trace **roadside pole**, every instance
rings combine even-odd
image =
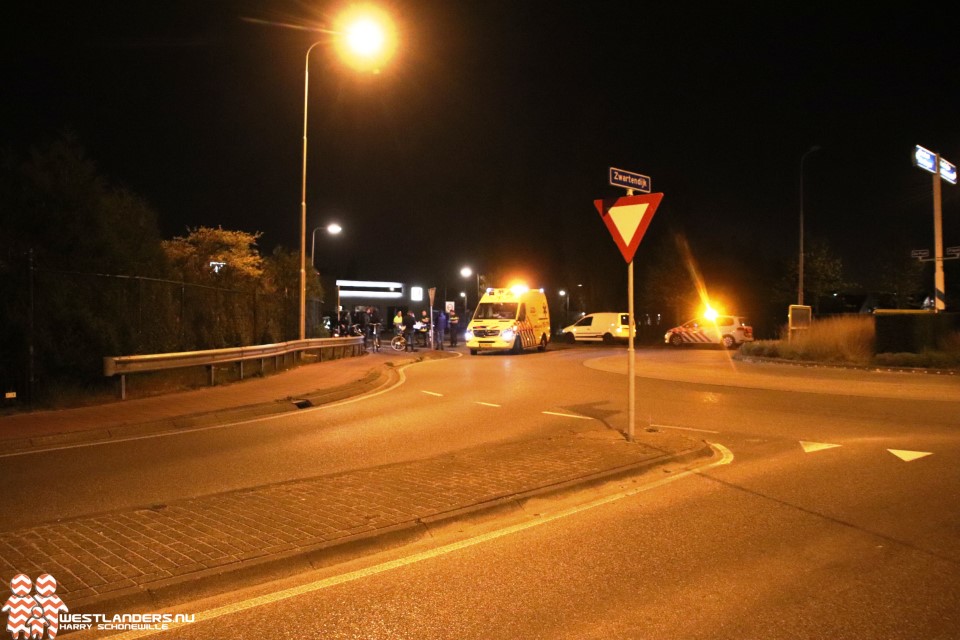
[[[934,300],[934,312],[939,313],[945,311],[945,281],[943,265],[944,258],[942,234],[942,219],[941,180],[945,180],[952,184],[957,184],[957,173],[956,166],[942,158],[938,153],[916,144],[912,158],[913,165],[932,173],[933,184],[934,226],[934,259],[935,265]],[[923,251],[913,251],[917,258]]]
[[[937,172],[932,175],[933,185],[934,217],[934,244],[935,266],[935,289],[934,293],[935,313],[942,313],[945,309],[945,281],[943,259],[942,220],[941,177]],[[935,166],[939,167],[941,162],[940,154],[937,152]]]
[[[634,263],[632,259],[628,265],[628,308],[630,326],[628,342],[628,416],[627,441],[633,441],[636,410],[635,369],[635,353],[634,340],[635,336],[634,291]]]
[[[634,255],[651,220],[663,196],[661,193],[650,194],[650,178],[639,174],[635,174],[610,167],[610,181],[612,185],[626,188],[627,196],[621,198],[594,200],[595,206],[627,263],[627,289],[629,325],[627,354],[628,362],[628,398],[626,439],[632,442],[635,437],[636,409],[635,370],[635,340],[636,332],[634,294]],[[643,195],[635,195],[635,190],[644,191]]]

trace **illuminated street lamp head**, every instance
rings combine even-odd
[[[396,34],[394,26],[388,15],[380,9],[367,5],[353,5],[341,14],[336,22],[335,30],[340,36],[338,40],[338,49],[341,56],[348,65],[360,71],[370,71],[378,74],[381,67],[393,54],[396,48]]]
[[[334,235],[341,233],[342,227],[338,224],[334,222],[329,224],[326,228],[329,234]]]
[[[473,273],[472,269],[468,266],[464,266],[460,271],[461,276],[465,278],[472,277]]]

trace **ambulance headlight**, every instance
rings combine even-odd
[[[513,340],[516,334],[516,329],[512,327],[506,329],[501,332],[501,336],[504,341],[509,341]]]
[[[466,330],[464,336],[466,341],[470,341],[474,339],[474,335],[472,331],[470,330]]]

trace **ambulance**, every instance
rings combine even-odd
[[[509,351],[516,353],[535,348],[544,352],[551,336],[550,319],[546,297],[542,291],[529,289],[523,285],[510,288],[488,289],[481,299],[465,333],[466,344],[471,354],[475,355],[482,351]]]

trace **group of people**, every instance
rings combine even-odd
[[[444,349],[445,335],[449,332],[449,343],[451,347],[457,347],[460,328],[460,319],[455,309],[451,309],[449,315],[441,308],[436,317],[435,322],[431,322],[430,315],[427,310],[423,310],[419,320],[411,309],[405,315],[399,308],[393,320],[394,332],[404,334],[406,345],[405,351],[417,351],[416,345],[418,341],[420,346],[427,347],[432,337],[432,348],[440,350]]]
[[[359,311],[351,312],[347,310],[341,311],[339,315],[337,335],[341,336],[360,335],[364,337],[365,344],[375,333],[379,333],[382,321],[379,311],[376,307],[367,307]]]

